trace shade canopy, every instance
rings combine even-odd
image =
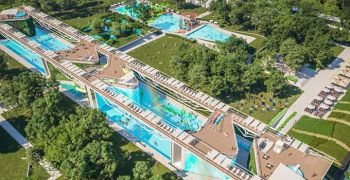
[[[324,103],[328,105],[332,105],[334,103],[332,101],[327,99],[327,100],[324,101]]]
[[[328,99],[333,101],[336,100],[336,97],[332,95],[328,95],[327,98]]]
[[[316,96],[316,98],[315,99],[319,101],[322,101],[324,98],[320,96]]]
[[[321,108],[325,110],[329,109],[329,106],[325,104],[321,104],[320,107]]]
[[[325,88],[321,91],[328,93],[330,92],[330,89],[326,88]]]
[[[330,84],[329,83],[326,87],[326,88],[331,89],[335,88],[334,87],[334,85]]]
[[[334,90],[337,92],[343,92],[343,89],[339,87],[335,87]]]
[[[315,106],[311,104],[310,103],[307,107],[307,108],[312,110],[315,109]]]

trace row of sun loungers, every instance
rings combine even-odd
[[[229,158],[220,153],[216,150],[212,149],[214,150],[209,151],[206,155],[207,158],[213,161],[217,164],[224,168],[225,169],[229,171],[241,179],[245,179],[246,180],[250,178],[250,175],[244,171],[239,168],[232,165],[232,159]]]
[[[234,120],[239,122],[245,126],[246,126],[253,130],[259,132],[257,133],[261,133],[267,126],[266,124],[260,121],[253,118],[254,117],[248,116],[250,117],[243,119],[245,118],[239,118],[241,117],[234,118]]]

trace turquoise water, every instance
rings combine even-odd
[[[180,17],[175,15],[169,14],[165,14],[160,16],[151,23],[151,26],[158,29],[164,30],[170,32],[178,32],[176,31],[180,30]]]
[[[129,97],[133,102],[146,109],[150,110],[161,117],[166,123],[174,128],[179,128],[185,130],[198,131],[201,126],[205,123],[197,117],[197,115],[187,111],[179,106],[175,105],[167,100],[165,95],[161,93],[155,89],[140,81],[139,87],[136,90],[122,89],[114,87],[112,88],[115,92],[124,94],[124,95]]]
[[[40,56],[27,49],[21,45],[16,42],[12,40],[3,40],[5,41],[0,41],[0,44],[4,45],[6,47],[14,53],[21,57],[24,60],[28,63],[32,65],[35,69],[39,71],[40,73],[46,75],[45,70],[43,62]]]
[[[200,158],[194,154],[190,152],[187,152],[185,156],[185,165],[184,169],[185,171],[206,176],[209,178],[222,179],[231,179],[219,170],[210,164]]]
[[[116,7],[115,10],[117,13],[129,16],[131,18],[137,20],[139,19],[139,15],[137,13],[133,12],[134,10],[134,8],[129,8],[129,9],[127,8],[123,5]]]
[[[196,30],[195,30],[186,36],[187,38],[194,39],[201,39],[214,42],[218,41],[222,42],[226,40],[231,36],[229,35],[219,31],[210,25],[204,25],[204,26]]]
[[[59,51],[69,49],[71,48],[71,46],[59,39],[52,35],[51,35],[49,31],[40,26],[35,26],[36,34],[33,38],[32,36],[31,39],[41,44],[44,49],[54,51]]]
[[[16,15],[16,17],[22,17],[26,16],[26,13],[24,12],[17,12]]]
[[[84,93],[77,91],[73,85],[72,84],[60,82],[60,87],[64,89],[70,93],[70,94],[74,96],[75,99],[80,100],[84,99],[85,97]]]
[[[171,155],[171,142],[168,138],[164,137],[138,120],[131,117],[126,113],[116,106],[115,106],[101,95],[96,92],[96,98],[99,110],[107,114],[106,115],[111,121],[116,123],[121,126],[130,133],[134,135],[137,139],[145,143],[154,149],[168,159],[170,159]]]

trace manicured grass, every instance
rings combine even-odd
[[[7,69],[6,69],[4,74],[10,77],[12,77],[21,73],[22,72],[27,71],[27,69],[20,63],[4,52],[5,51],[0,50],[0,58],[3,58],[7,65]]]
[[[57,80],[69,80],[66,76],[57,69],[52,65],[49,63],[48,62],[48,67],[50,71],[52,77],[53,75],[56,79]]]
[[[335,57],[336,57],[346,48],[344,48],[340,46],[336,46],[332,47],[332,49],[334,58]]]
[[[284,128],[289,121],[298,113],[296,112],[294,112],[288,116],[287,119],[276,129],[279,131]]]
[[[275,121],[279,119],[280,119],[281,116],[286,113],[287,109],[286,107],[285,109],[281,110],[269,123],[269,124],[267,125],[272,126]]]
[[[178,46],[183,43],[195,45],[197,45],[176,37],[166,35],[166,36],[163,37],[153,41],[138,48],[128,53],[130,56],[134,57],[139,60],[171,76],[173,76],[174,75],[172,69],[170,65],[170,60],[174,54],[178,53]]]
[[[342,164],[344,160],[347,156],[349,152],[348,152],[337,144],[335,142],[322,139],[317,137],[301,134],[292,130],[294,129],[325,135],[338,140],[344,143],[350,147],[350,139],[348,138],[349,126],[339,123],[329,121],[321,119],[317,119],[306,116],[303,116],[293,127],[288,133],[288,134],[297,139],[335,158],[337,162],[338,166],[345,165]]]
[[[274,103],[275,101],[275,106],[272,105],[274,104],[270,101],[270,97],[272,97],[272,94],[267,92],[263,92],[258,94],[253,94],[239,101],[234,102],[230,103],[231,106],[243,112],[252,116],[257,119],[258,119],[267,124],[269,124],[272,119],[281,111],[285,108],[286,108],[292,105],[300,95],[302,93],[301,92],[298,88],[293,86],[288,86],[287,91],[284,96],[278,97],[278,96],[273,98]],[[266,106],[269,106],[271,110],[267,110]],[[261,105],[264,103],[266,105]],[[251,112],[251,108],[253,109]]]
[[[22,158],[26,158],[26,156],[25,149],[20,146],[1,126],[0,128],[0,140],[1,138],[0,145],[0,175],[1,173],[0,179],[6,180],[13,179],[25,179],[27,171],[27,161]],[[34,166],[33,168],[32,175],[29,177],[32,179],[47,179],[49,176],[43,168],[39,166]]]

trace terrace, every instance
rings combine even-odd
[[[258,167],[258,174],[262,177],[266,179],[270,177],[281,163],[297,171],[301,172],[302,178],[309,179],[319,179],[323,177],[330,167],[332,163],[329,160],[320,158],[320,155],[313,151],[314,150],[309,149],[308,145],[304,144],[297,140],[288,138],[284,139],[280,139],[275,136],[271,133],[266,133],[262,135],[262,136],[255,140],[255,152],[258,158],[256,162]]]
[[[76,44],[74,48],[68,50],[58,51],[57,54],[62,56],[68,60],[69,60],[75,63],[94,64],[98,63],[99,61],[99,57],[95,47],[95,44],[93,44],[85,40],[83,40]]]

